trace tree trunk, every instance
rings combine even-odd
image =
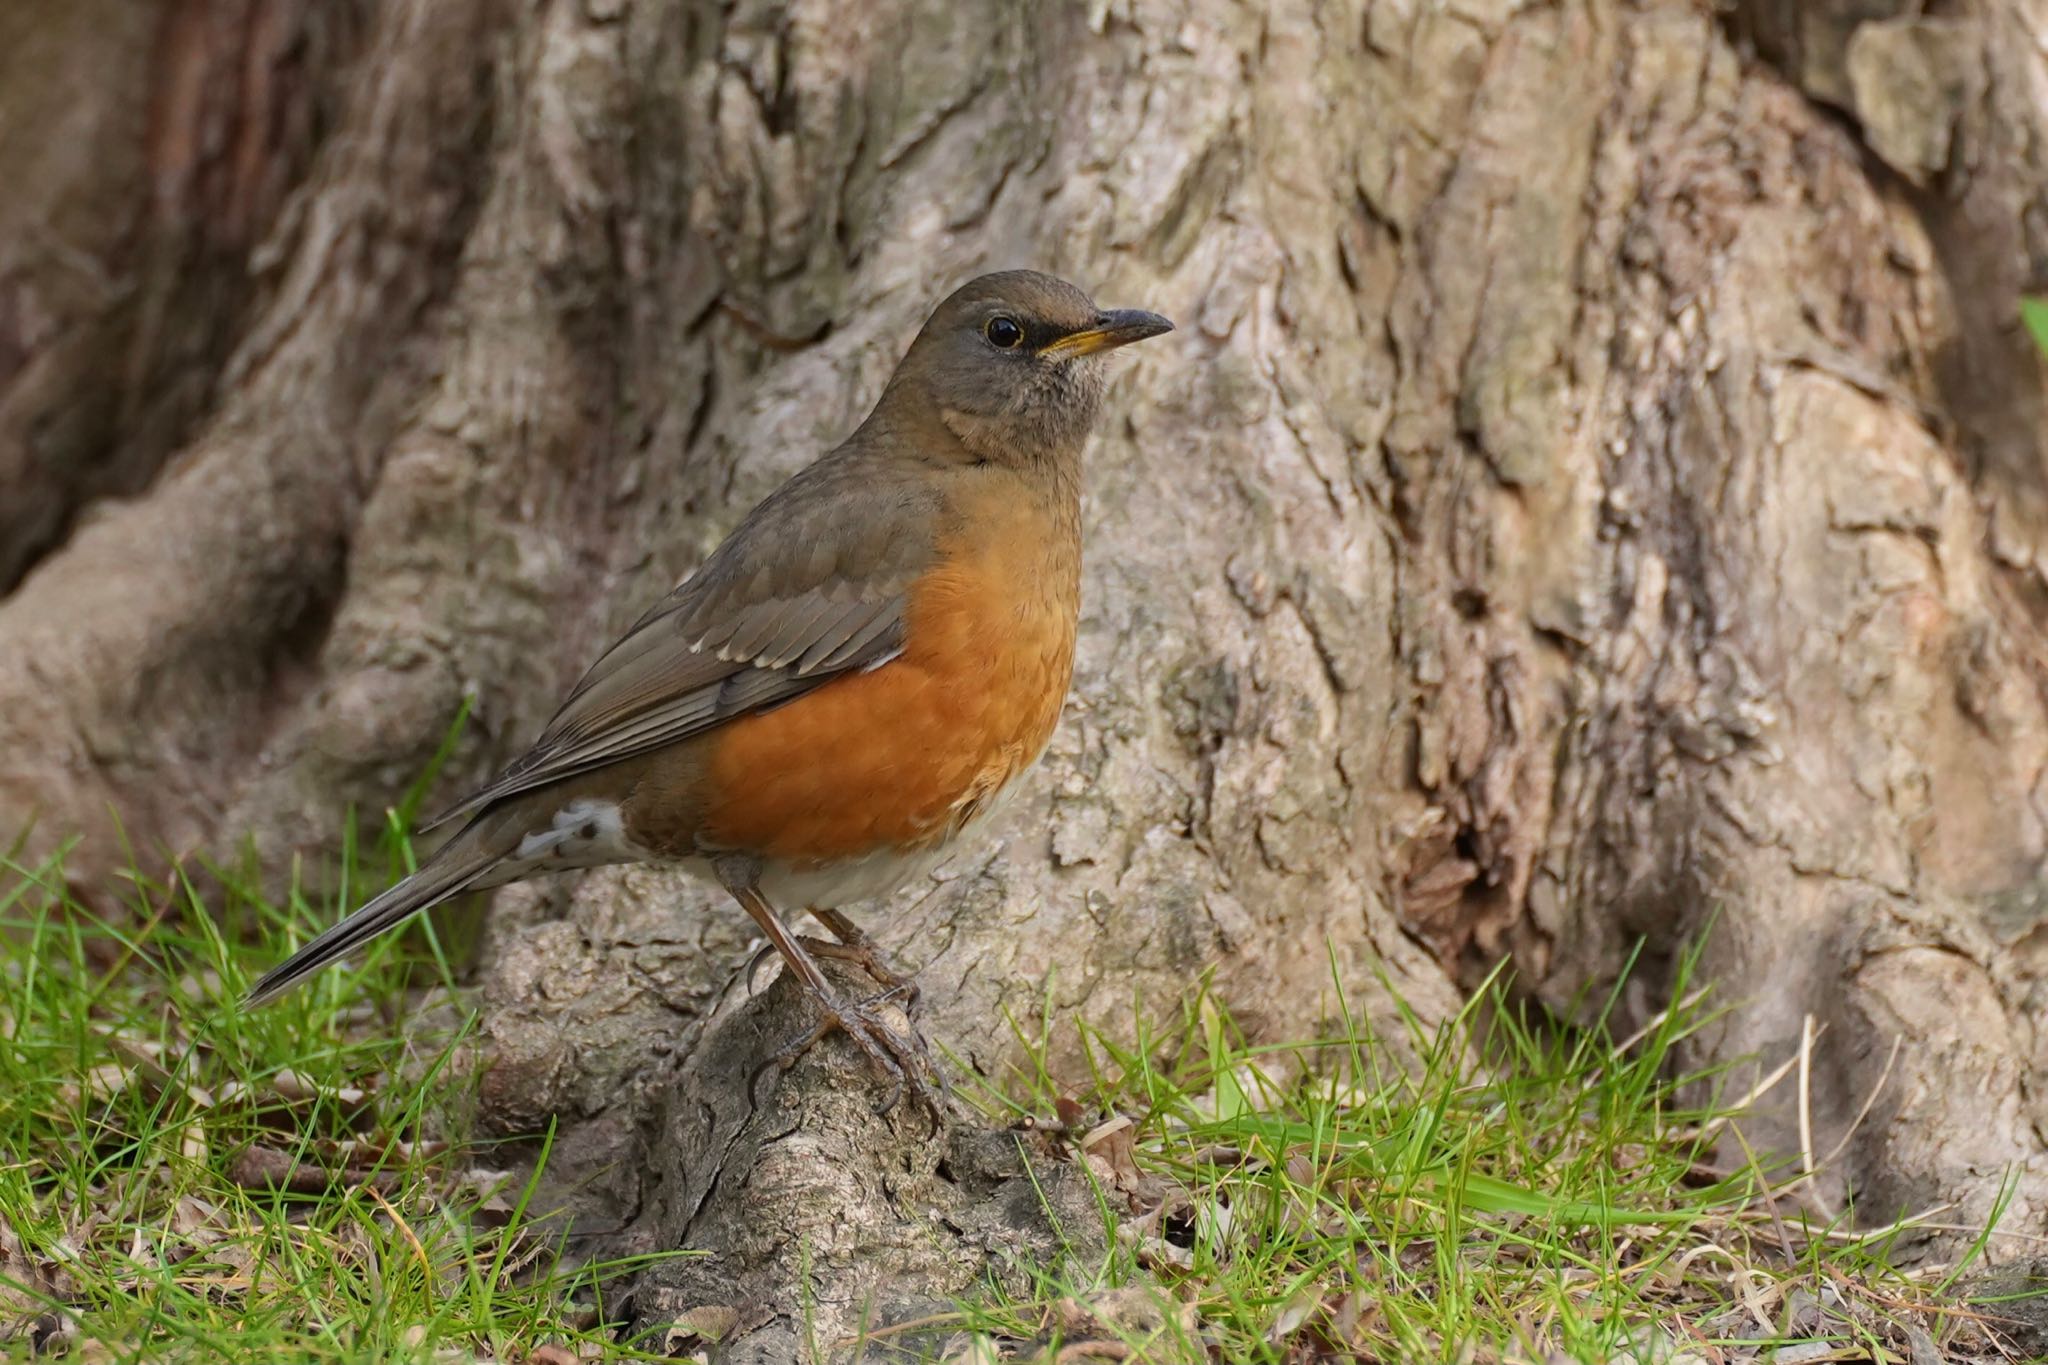
[[[990,840],[863,920],[927,986],[926,1032],[994,1076],[1019,1058],[1010,1020],[1055,1017],[1055,1067],[1072,1067],[1073,1019],[1127,1031],[1133,999],[1169,1011],[1202,975],[1256,1037],[1301,1038],[1329,1020],[1337,986],[1390,1026],[1389,982],[1427,1017],[1506,953],[1527,989],[1562,1009],[1648,941],[1629,1007],[1657,1009],[1673,953],[1713,923],[1708,966],[1731,1010],[1698,1059],[1776,1065],[1815,1018],[1814,1147],[1847,1144],[1825,1191],[1875,1220],[1949,1199],[1982,1218],[2008,1163],[2040,1163],[2048,1121],[2048,882],[2048,505],[2037,360],[2017,325],[2018,294],[2048,272],[2048,9],[2038,0],[1743,0],[1718,21],[1689,0],[976,3],[365,0],[336,34],[286,0],[190,0],[202,55],[103,25],[65,32],[108,110],[37,175],[99,196],[91,215],[36,201],[19,240],[67,247],[1,259],[0,466],[3,544],[34,568],[0,607],[0,827],[37,816],[36,840],[90,831],[70,870],[90,887],[117,857],[110,807],[138,846],[217,847],[251,833],[272,868],[331,839],[350,803],[377,810],[427,760],[465,695],[477,709],[448,786],[475,779],[533,734],[580,668],[768,490],[852,428],[936,297],[977,270],[1029,263],[1182,324],[1123,366],[1088,474],[1089,563],[1076,694],[1045,766]],[[789,1342],[804,1238],[824,1333],[848,1327],[870,1289],[901,1306],[950,1289],[961,1268],[902,1254],[909,1185],[946,1205],[974,1257],[1021,1236],[1015,1171],[845,1108],[807,1064],[736,1100],[733,1077],[802,1023],[731,983],[752,939],[739,914],[675,875],[640,868],[499,895],[485,965],[488,1119],[507,1129],[561,1117],[564,1154],[648,1245],[714,1246],[765,1360]],[[160,157],[190,59],[241,72],[246,137],[190,137],[196,182],[264,187],[156,206],[118,201]],[[837,1184],[779,1202],[772,1245],[744,1227],[740,1178],[804,1194],[791,1140],[837,1155]],[[49,326],[79,261],[160,322]],[[164,241],[214,243],[231,304],[132,247],[138,221]],[[641,1310],[683,1319],[710,1286],[650,1281]],[[28,82],[5,97],[50,128],[70,91]],[[2026,1172],[2007,1226],[2041,1222],[2048,1175]],[[144,121],[110,87],[123,68],[159,91]],[[27,154],[0,132],[0,179]]]

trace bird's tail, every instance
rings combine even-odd
[[[469,838],[474,827],[455,838],[419,869],[320,934],[258,980],[244,999],[243,1008],[252,1008],[269,1001],[361,945],[469,887],[499,860],[499,853],[483,840]]]

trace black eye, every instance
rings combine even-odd
[[[1015,320],[1007,316],[999,315],[992,318],[985,324],[984,335],[990,343],[1000,349],[1013,349],[1023,341],[1023,329]]]

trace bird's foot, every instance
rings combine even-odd
[[[914,1101],[930,1113],[936,1129],[943,1128],[949,1088],[926,1042],[906,1015],[907,1037],[890,1027],[874,1008],[901,993],[893,987],[854,1002],[820,991],[809,991],[820,1014],[817,1024],[809,1033],[772,1055],[760,1070],[764,1073],[771,1065],[786,1070],[823,1038],[834,1031],[843,1031],[891,1084],[888,1095],[874,1107],[877,1114],[888,1115],[908,1090]]]
[[[870,999],[877,1002],[893,997],[898,999],[907,1017],[916,1019],[922,992],[914,977],[901,973],[891,966],[875,943],[857,930],[850,930],[852,937],[836,941],[800,936],[798,940],[813,956],[826,957],[856,965],[882,987],[883,991]]]

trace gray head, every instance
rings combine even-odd
[[[937,307],[900,364],[877,408],[878,415],[893,405],[912,406],[944,423],[973,460],[1014,464],[1077,456],[1097,413],[1107,377],[1101,357],[1112,349],[1172,330],[1170,320],[1141,310],[1102,310],[1074,285],[1034,271],[1010,271],[981,276],[955,291]]]

